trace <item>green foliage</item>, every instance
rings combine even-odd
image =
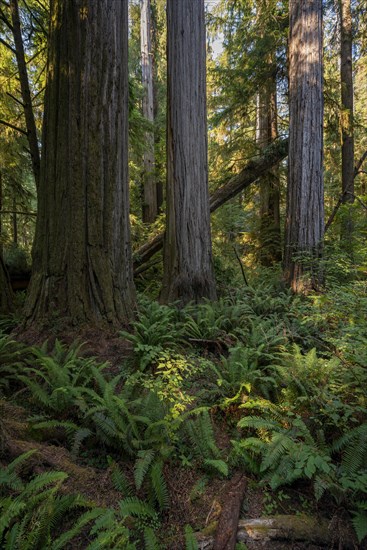
[[[138,315],[138,320],[132,323],[133,333],[121,331],[119,335],[133,343],[133,348],[137,358],[139,369],[143,371],[149,366],[153,366],[159,357],[167,348],[171,348],[180,341],[180,332],[177,328],[176,320],[177,314],[174,308],[162,305],[155,302],[142,302]]]
[[[185,432],[191,444],[191,450],[195,457],[200,461],[203,468],[209,472],[215,471],[218,474],[222,476],[228,476],[228,466],[221,457],[221,453],[217,446],[211,421],[209,414],[207,410],[202,410],[197,413],[196,417],[186,421],[183,426]]]
[[[22,382],[30,391],[33,398],[40,408],[62,414],[71,410],[82,394],[84,388],[92,385],[97,372],[105,368],[106,364],[96,366],[94,359],[80,357],[81,346],[77,341],[69,348],[57,340],[51,353],[47,353],[47,341],[42,348],[34,347],[30,349],[32,355],[17,375],[16,379]]]
[[[0,544],[3,548],[32,550],[36,548],[53,549],[58,550],[66,547],[69,542],[80,533],[84,526],[96,519],[101,513],[101,509],[94,508],[83,498],[77,495],[65,495],[59,494],[62,483],[67,477],[66,473],[53,471],[39,474],[27,482],[23,481],[19,474],[19,470],[26,465],[34,450],[20,456],[11,463],[1,472],[0,481],[0,509],[1,513],[0,526]],[[60,524],[66,519],[69,512],[78,513],[77,519],[70,529],[66,530],[60,535]],[[87,511],[83,512],[86,507]]]
[[[186,525],[184,530],[185,534],[185,549],[188,550],[198,550],[198,544],[196,539],[192,528],[190,525]]]

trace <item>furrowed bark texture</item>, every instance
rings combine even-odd
[[[52,0],[48,78],[45,105],[43,148],[36,233],[33,254],[33,272],[26,307],[28,323],[55,315],[65,317],[73,324],[81,323],[118,325],[130,318],[134,301],[134,292],[130,244],[128,182],[128,61],[127,57],[128,21],[128,0]]]
[[[193,301],[197,302],[203,298],[215,299],[216,294],[212,263],[208,179],[206,111],[206,44],[205,33],[204,0],[167,0],[167,48],[168,110],[167,133],[167,225],[164,248],[164,274],[161,300],[165,302],[178,300],[182,303]]]
[[[141,0],[141,52],[142,74],[143,94],[142,107],[143,115],[152,125],[154,122],[154,92],[153,69],[152,43],[151,38],[151,4],[150,0]],[[144,170],[143,175],[143,222],[152,223],[156,219],[158,212],[157,187],[155,177],[154,133],[151,131],[146,133],[146,140],[143,161]]]
[[[285,159],[288,153],[288,140],[284,139],[276,142],[264,150],[259,158],[250,161],[240,173],[234,176],[227,182],[210,195],[210,212],[213,212],[229,200],[237,195],[256,181],[269,170],[280,162]],[[140,247],[134,254],[134,270],[145,263],[163,247],[164,234],[160,233],[150,241]]]
[[[12,28],[15,46],[16,55],[23,105],[27,131],[27,137],[32,163],[33,172],[37,189],[39,185],[40,175],[40,156],[37,133],[33,109],[30,89],[21,30],[19,11],[18,0],[10,0],[10,5],[12,21]]]
[[[301,291],[305,287],[317,287],[319,283],[318,260],[321,253],[324,231],[323,174],[323,94],[322,51],[322,0],[290,0],[289,74],[290,127],[289,138],[289,158],[285,256],[285,278],[294,291]]]

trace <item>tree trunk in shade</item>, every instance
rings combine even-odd
[[[354,103],[352,57],[352,25],[351,4],[351,0],[340,0],[341,40],[341,62],[340,66],[341,80],[342,126],[342,194],[344,203],[353,202],[354,198],[354,138],[353,119]],[[353,229],[353,225],[350,215],[342,223],[341,238],[349,248]]]
[[[178,300],[182,303],[216,297],[212,260],[208,182],[206,107],[206,44],[205,33],[204,0],[167,0],[167,46],[168,108],[167,147],[167,222],[164,249],[164,277],[161,298],[163,302]]]
[[[281,247],[280,214],[280,186],[278,168],[276,167],[265,174],[260,180],[260,261],[263,266],[269,266],[282,260]],[[269,77],[263,88],[260,91],[258,95],[258,121],[257,142],[260,149],[262,150],[278,137],[277,122],[276,85],[275,77]]]
[[[150,0],[141,0],[141,55],[142,73],[143,95],[142,108],[144,117],[153,125],[154,121],[154,95],[153,62],[151,32],[151,4]],[[158,212],[157,189],[155,174],[154,131],[150,131],[146,133],[145,150],[143,156],[143,222],[148,223],[152,223],[156,219]]]
[[[36,231],[33,253],[33,271],[25,311],[28,323],[43,322],[44,318],[59,316],[72,324],[101,324],[115,326],[130,320],[134,303],[134,290],[130,244],[128,174],[128,0],[54,0],[51,4],[51,21],[47,87],[46,91],[41,170]]]
[[[28,75],[21,29],[18,0],[10,0],[10,5],[12,21],[12,29],[14,40],[19,77],[21,93],[26,124],[27,132],[27,137],[32,163],[33,172],[37,189],[39,185],[40,173],[40,156],[36,126],[32,103],[31,94],[29,83]]]
[[[0,256],[0,315],[8,314],[12,312],[14,308],[13,292],[10,283],[9,277],[5,266],[3,260],[1,253]]]
[[[289,103],[290,115],[288,189],[287,198],[286,233],[284,269],[285,278],[293,290],[297,292],[310,287],[318,287],[320,280],[319,259],[321,254],[324,232],[323,163],[323,86],[322,41],[322,0],[290,0],[289,73]]]

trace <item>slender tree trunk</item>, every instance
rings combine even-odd
[[[141,55],[142,73],[143,95],[142,108],[144,117],[153,125],[154,121],[154,93],[153,70],[153,62],[151,32],[152,28],[151,21],[151,5],[150,0],[141,0]],[[143,165],[144,169],[143,176],[143,221],[147,223],[152,223],[156,218],[158,213],[157,192],[155,173],[154,132],[149,130],[146,135],[145,151],[143,157]]]
[[[260,261],[263,266],[269,266],[282,260],[281,246],[280,215],[280,186],[278,169],[276,166],[260,179]],[[271,76],[258,94],[258,124],[257,141],[260,149],[264,149],[274,140],[278,137],[277,120],[276,85],[275,77]]]
[[[353,119],[354,103],[352,57],[352,25],[351,4],[351,0],[340,0],[341,38],[341,91],[342,113],[342,187],[343,203],[354,202],[354,138]],[[349,248],[353,230],[353,226],[350,214],[347,219],[343,221],[342,225],[341,238]]]
[[[17,219],[16,202],[15,195],[13,198],[13,212],[12,216],[13,234],[13,243],[14,245],[18,245],[18,226]]]
[[[164,249],[164,277],[161,297],[162,301],[171,301],[179,299],[182,303],[199,300],[205,297],[214,299],[216,295],[212,263],[208,182],[206,109],[206,44],[205,33],[204,0],[168,0],[167,7],[168,124],[167,129],[167,224]]]
[[[321,253],[324,231],[323,172],[323,82],[322,59],[322,0],[290,0],[289,74],[290,127],[289,136],[289,162],[284,270],[286,280],[294,291],[301,291],[305,288],[318,286],[320,277],[318,261]]]
[[[0,314],[8,314],[12,312],[14,308],[13,292],[10,284],[10,280],[1,254],[0,255]]]
[[[134,302],[134,293],[130,244],[128,182],[128,0],[53,0],[51,7],[51,22],[47,89],[46,89],[42,160],[36,231],[33,255],[33,271],[25,310],[28,323],[35,321],[41,323],[45,318],[58,315],[73,324],[107,324],[115,326],[130,319]]]
[[[10,0],[10,5],[12,20],[12,27],[20,82],[23,105],[27,131],[27,136],[32,162],[32,167],[37,189],[39,185],[40,175],[40,155],[35,121],[27,70],[20,22],[18,0]]]

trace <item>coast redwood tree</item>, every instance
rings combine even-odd
[[[51,5],[51,20],[47,88],[46,93],[37,225],[33,255],[33,272],[26,305],[27,322],[41,322],[52,315],[58,315],[73,324],[81,323],[118,325],[130,318],[134,300],[134,293],[130,245],[128,183],[128,0],[52,0]]]
[[[290,0],[289,6],[290,16],[289,55],[289,111],[290,121],[289,140],[288,185],[284,266],[286,279],[293,290],[297,292],[309,287],[318,287],[320,274],[318,265],[322,247],[324,231],[323,164],[323,81],[322,58],[322,0]]]
[[[198,301],[205,297],[213,300],[216,295],[212,264],[208,178],[206,108],[206,52],[204,0],[167,0],[167,77],[168,81],[167,162],[167,221],[164,248],[164,277],[161,297],[162,301],[170,301],[179,300],[183,303]]]

